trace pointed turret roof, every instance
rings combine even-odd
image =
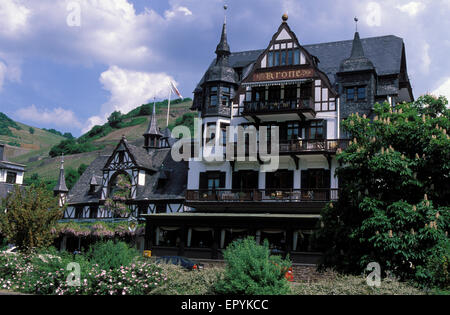
[[[219,62],[225,55],[225,57],[230,55],[231,54],[230,47],[227,41],[226,21],[225,19],[222,30],[221,39],[218,45],[217,46],[216,51],[217,57],[218,55],[217,62]]]
[[[144,136],[147,135],[153,135],[157,136],[162,137],[162,135],[157,126],[156,113],[156,102],[154,102],[152,115],[150,121],[149,125],[146,132],[145,131]]]
[[[62,155],[61,160],[60,172],[57,185],[55,187],[53,190],[55,191],[53,192],[67,192],[69,191],[66,185],[64,167],[64,155]]]
[[[340,72],[348,72],[361,71],[376,70],[372,62],[365,55],[362,43],[359,34],[359,32],[355,32],[354,38],[352,46],[351,56],[343,61],[340,66]]]
[[[226,17],[225,17],[221,37],[219,44],[218,44],[215,52],[217,56],[215,63],[209,70],[206,74],[205,82],[226,82],[230,83],[237,84],[238,80],[238,76],[234,69],[229,66],[229,57],[231,53],[230,47],[227,40]],[[228,9],[225,5],[224,10]]]
[[[98,186],[98,183],[96,178],[95,175],[92,175],[92,177],[90,181],[90,185],[93,186]]]

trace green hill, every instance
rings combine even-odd
[[[10,159],[11,161],[27,165],[25,177],[25,181],[30,180],[33,174],[37,174],[39,179],[45,181],[56,181],[59,173],[59,167],[61,150],[65,150],[65,167],[67,171],[76,170],[83,164],[88,165],[100,154],[110,153],[124,134],[130,143],[141,146],[143,143],[143,134],[148,126],[152,110],[153,104],[145,104],[138,107],[129,113],[120,116],[120,121],[112,124],[108,122],[102,126],[96,126],[88,132],[77,139],[68,139],[59,136],[56,141],[42,150],[28,152]],[[170,129],[179,124],[192,123],[194,115],[190,110],[192,103],[192,99],[186,99],[182,101],[176,101],[171,104],[170,119]],[[157,103],[156,110],[158,126],[162,129],[166,127],[167,101]]]
[[[7,152],[8,158],[12,160],[20,156],[22,162],[30,159],[38,159],[45,156],[49,149],[56,144],[65,139],[63,136],[41,129],[33,127],[14,121],[4,114],[0,112],[0,142],[9,145]]]

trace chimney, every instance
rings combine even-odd
[[[6,161],[6,157],[5,148],[4,144],[0,144],[0,161]]]

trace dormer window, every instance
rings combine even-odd
[[[267,57],[267,67],[285,66],[290,65],[298,65],[306,63],[305,58],[301,51],[297,48],[293,48],[293,45],[286,45],[282,46],[278,45],[275,45],[275,48],[268,52]]]
[[[216,87],[211,87],[210,90],[210,106],[213,107],[217,106],[218,104],[218,88]]]
[[[11,184],[16,184],[17,177],[17,173],[13,172],[7,172],[7,174],[6,183]]]

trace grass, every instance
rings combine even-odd
[[[297,295],[423,295],[426,293],[409,284],[392,279],[387,278],[382,280],[380,287],[371,287],[366,284],[366,279],[361,276],[337,275],[333,278],[320,280],[316,282],[306,283],[292,283],[292,294]]]
[[[394,279],[384,279],[379,288],[368,286],[365,279],[361,276],[351,276],[334,274],[332,278],[328,276],[316,281],[308,283],[306,282],[290,283],[291,291],[290,295],[425,295],[426,292],[419,290],[410,284],[398,281]],[[170,295],[211,295],[215,294],[214,288],[217,281],[224,273],[224,268],[212,267],[197,271],[186,271],[180,267],[169,265],[164,265],[163,270],[168,276],[169,281],[163,286],[154,291],[153,294]],[[448,294],[448,291],[432,291],[428,294]]]

